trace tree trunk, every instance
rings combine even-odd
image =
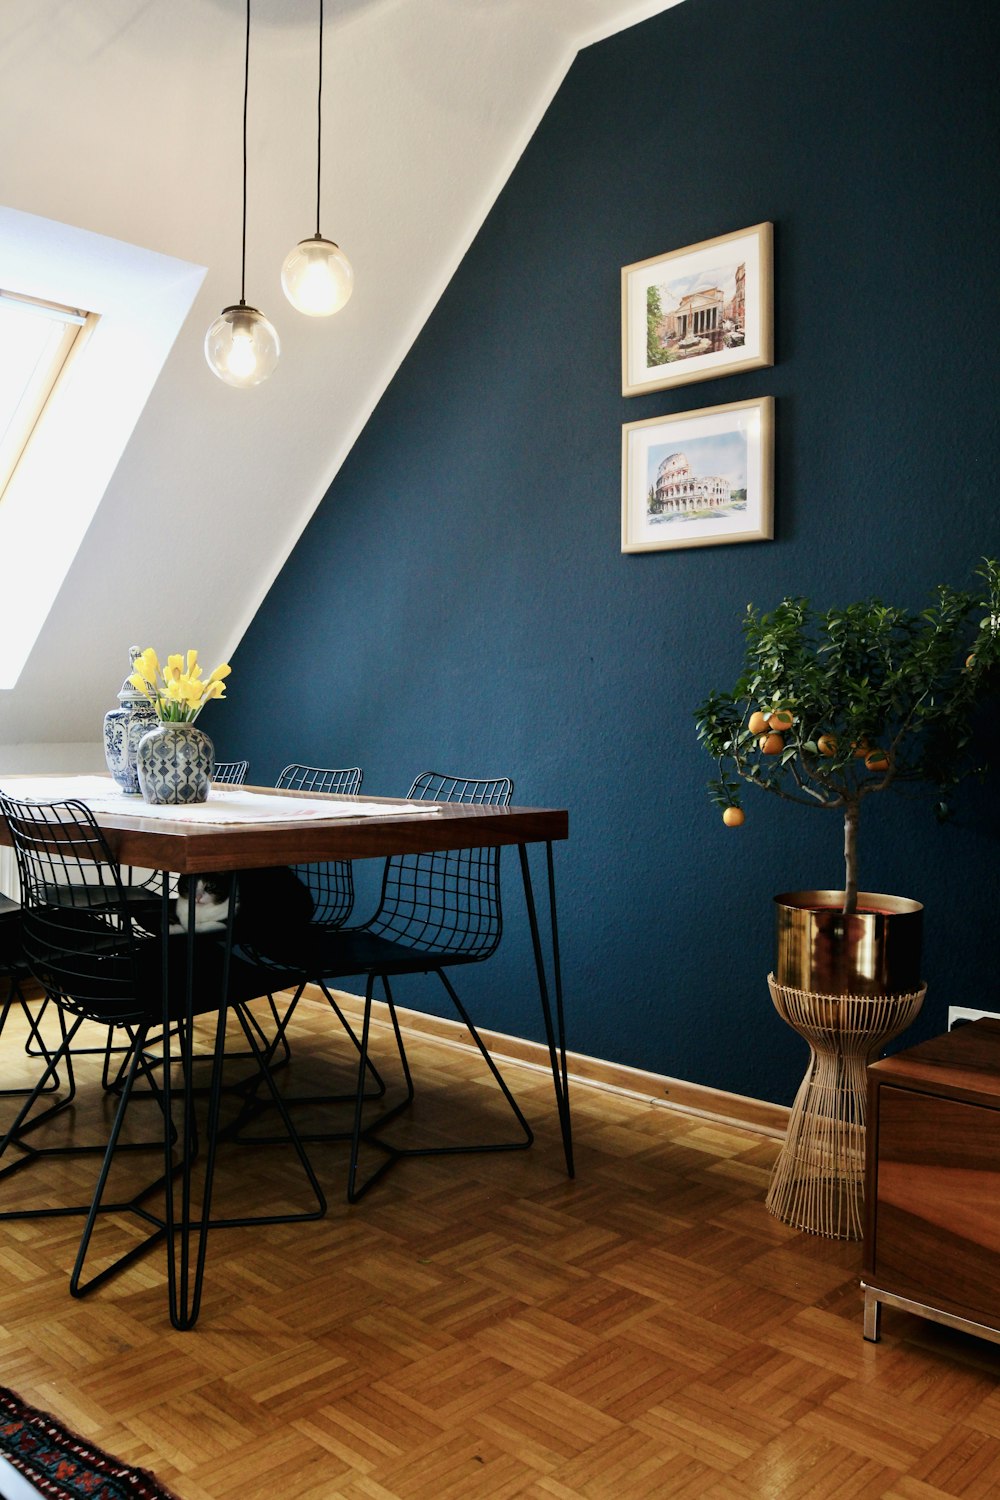
[[[843,911],[846,916],[856,911],[858,890],[857,877],[857,830],[859,810],[858,803],[849,801],[846,806],[844,820],[845,893],[843,907]]]

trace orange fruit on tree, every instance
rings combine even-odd
[[[734,806],[728,806],[723,813],[723,822],[728,827],[739,827],[745,822],[745,814],[741,808]]]
[[[876,748],[869,751],[865,756],[865,765],[868,770],[873,771],[883,771],[889,769],[889,761],[885,750]]]
[[[831,757],[835,755],[837,750],[837,741],[835,737],[828,734],[824,734],[819,737],[817,741],[817,748],[822,756]]]
[[[852,743],[852,748],[855,758],[862,759],[866,757],[872,748],[867,738],[862,737],[861,739]]]
[[[759,739],[759,747],[762,753],[771,755],[780,753],[784,747],[784,738],[780,733],[771,732],[766,734],[762,734]]]
[[[751,714],[748,723],[748,728],[751,734],[759,735],[765,732],[768,727],[768,716],[759,711],[757,711]]]
[[[784,731],[790,728],[794,722],[794,718],[791,712],[787,710],[777,710],[769,716],[767,721],[769,728],[776,731]]]
[[[965,664],[965,668],[970,671],[973,670],[975,660],[975,654],[970,654],[966,659]]]

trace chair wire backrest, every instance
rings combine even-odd
[[[216,762],[212,779],[214,784],[243,785],[246,781],[249,769],[249,760],[244,760],[225,762]]]
[[[315,767],[301,764],[290,764],[282,770],[275,784],[276,788],[338,795],[356,795],[363,779],[360,767],[340,768],[336,769]]]
[[[77,801],[46,803],[19,802],[0,794],[0,813],[8,823],[16,855],[21,886],[23,956],[37,981],[72,1011],[102,1022],[140,1020],[147,1010],[139,996],[137,945],[142,939],[133,928],[119,866],[88,807]]]
[[[299,877],[308,886],[314,902],[313,920],[329,927],[339,927],[348,919],[354,903],[353,867],[350,861],[334,860],[293,866]],[[357,795],[362,781],[362,772],[359,767],[341,768],[320,768],[296,763],[286,766],[281,772],[275,784],[277,789],[337,795]]]
[[[386,862],[379,908],[366,929],[372,933],[415,948],[424,948],[470,961],[486,958],[495,950],[502,933],[499,847],[436,851],[414,855],[391,856]],[[509,806],[514,784],[509,778],[459,778],[428,771],[416,778],[407,796],[412,800],[503,806]]]

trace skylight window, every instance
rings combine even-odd
[[[97,318],[83,311],[0,288],[0,500],[44,412],[48,400],[71,356],[81,347]]]
[[[0,206],[0,288],[14,288],[20,300],[14,304],[0,297],[0,370],[4,369],[8,318],[19,312],[17,326],[23,334],[29,317],[47,323],[41,309],[62,310],[62,331],[76,330],[76,346],[51,360],[52,381],[41,417],[36,408],[0,500],[0,558],[4,571],[3,627],[0,631],[0,691],[14,688],[76,557],[77,552],[204,277],[205,268],[97,234]],[[4,443],[14,401],[20,406],[31,377],[22,378],[18,396],[0,397],[0,439]],[[40,370],[28,352],[20,369]]]

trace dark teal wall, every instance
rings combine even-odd
[[[792,0],[686,0],[685,4],[582,53],[428,324],[358,442],[235,656],[230,699],[206,722],[223,756],[249,755],[253,779],[268,782],[287,759],[364,766],[366,791],[398,795],[423,768],[514,775],[518,803],[569,806],[572,838],[557,854],[571,1046],[583,1052],[786,1103],[804,1066],[804,1045],[775,1017],[767,993],[774,891],[841,884],[841,832],[833,816],[747,796],[748,825],[727,832],[702,791],[711,768],[695,742],[691,711],[710,688],[732,685],[740,659],[740,619],[748,599],[767,609],[788,592],[833,605],[872,593],[917,607],[939,580],[965,587],[981,554],[997,551],[997,13],[993,0],[944,7],[905,0],[833,0],[819,7]],[[626,401],[620,395],[619,273],[621,265],[764,220],[776,225],[776,366]],[[765,394],[777,398],[776,541],[625,557],[619,551],[620,423]],[[909,1039],[943,1029],[948,1003],[1000,1005],[996,960],[998,816],[990,789],[967,786],[954,825],[938,828],[924,800],[868,805],[862,835],[862,883],[926,902],[928,1007]],[[498,958],[468,977],[475,1011],[486,1026],[539,1036],[512,860],[508,937]]]

